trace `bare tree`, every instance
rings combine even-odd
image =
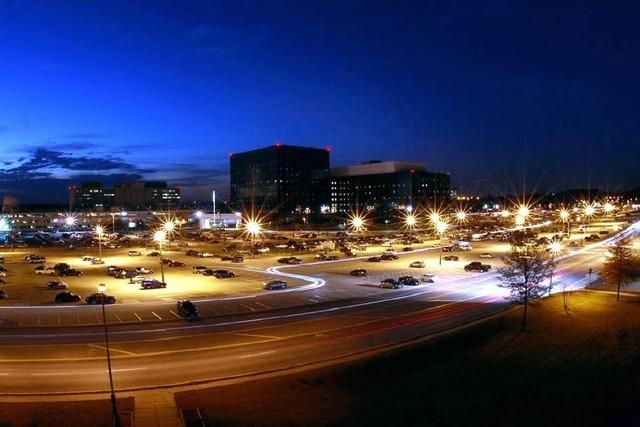
[[[620,295],[621,287],[628,283],[632,282],[640,276],[640,260],[633,253],[626,239],[621,239],[609,248],[609,256],[601,268],[600,273],[606,283],[617,287],[617,301],[620,301]]]
[[[521,332],[526,329],[528,309],[528,305],[530,301],[541,298],[549,293],[553,284],[544,280],[551,276],[556,265],[556,263],[550,254],[543,249],[536,246],[523,247],[512,246],[512,250],[504,260],[505,265],[498,269],[502,286],[510,289],[510,295],[509,299],[513,302],[524,305]]]

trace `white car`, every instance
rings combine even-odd
[[[137,276],[132,277],[129,279],[129,283],[136,284],[141,284],[146,281],[150,280],[149,277],[141,275],[137,275]]]
[[[206,258],[210,258],[214,257],[214,254],[207,252],[205,252],[201,254],[201,257]]]
[[[484,254],[480,254],[479,257],[480,258],[490,259],[494,257],[493,256],[491,253],[482,253]]]
[[[141,256],[142,254],[138,251],[134,250],[130,250],[129,252],[128,250],[128,256]]]
[[[93,256],[91,256],[87,255],[82,257],[82,261],[89,262],[94,261],[92,260],[97,259]]]
[[[154,271],[150,269],[145,267],[137,267],[135,270],[137,274],[152,274],[153,272]]]
[[[459,249],[461,251],[471,251],[472,249],[472,247],[468,245],[464,246],[460,246]]]
[[[415,262],[411,262],[409,266],[411,268],[425,268],[426,266],[425,262],[423,261],[413,261]]]
[[[49,266],[47,266],[41,265],[43,266],[39,266],[34,269],[35,273],[39,275],[55,275],[56,273],[55,269]]]
[[[265,253],[270,251],[271,250],[267,247],[264,247],[256,249],[257,252],[260,253]]]
[[[396,251],[393,249],[387,249],[382,253],[385,255],[396,255]]]

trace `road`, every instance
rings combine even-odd
[[[116,317],[123,316],[138,305],[120,304],[108,307],[115,384],[118,391],[203,383],[227,378],[242,377],[341,360],[404,343],[494,314],[508,307],[504,299],[505,289],[498,287],[496,273],[465,273],[460,271],[462,261],[439,270],[437,283],[395,290],[380,289],[373,284],[381,276],[405,274],[409,260],[425,258],[430,268],[436,269],[436,254],[426,249],[422,252],[403,254],[395,264],[367,264],[373,279],[350,278],[345,272],[363,264],[363,260],[350,260],[282,268],[270,274],[286,273],[300,275],[312,281],[308,290],[243,297],[239,299],[204,301],[198,305],[209,311],[226,306],[229,312],[208,316],[198,322],[185,322],[169,316],[162,321],[118,322]],[[2,307],[17,312],[4,317],[0,339],[0,395],[11,396],[34,394],[105,392],[108,387],[102,329],[98,326],[95,307],[78,306],[69,308],[41,307],[26,308],[21,312],[18,307]],[[581,288],[588,282],[587,271],[601,263],[605,248],[602,242],[562,256],[555,277],[571,289]],[[73,327],[62,326],[64,316],[86,316],[93,321]],[[144,307],[161,317],[171,312],[170,305],[152,302]],[[36,312],[39,324],[29,321]],[[245,309],[232,312],[244,304]],[[16,315],[24,320],[14,321]]]

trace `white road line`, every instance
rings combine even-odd
[[[271,307],[265,304],[261,303],[257,301],[256,300],[255,304],[264,308],[268,309],[272,308]]]
[[[142,319],[141,318],[138,314],[134,312],[133,314],[134,314],[137,319],[141,322],[142,322]]]
[[[161,318],[159,315],[152,311],[151,313],[159,319],[162,320],[162,316]]]
[[[181,319],[181,317],[176,313],[172,310],[170,310],[170,313],[174,315],[176,318]]]
[[[267,351],[256,353],[238,356],[239,359],[243,359],[247,358],[258,357],[264,355],[271,354],[275,352],[274,350],[270,351]]]

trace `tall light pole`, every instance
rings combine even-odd
[[[98,238],[99,250],[99,260],[102,261],[102,253],[101,244],[104,231],[103,227],[101,225],[97,225],[95,229],[95,232]]]
[[[103,326],[107,363],[108,373],[110,388],[110,396],[112,411],[113,422],[115,427],[120,427],[120,421],[118,412],[114,386],[111,363],[108,330],[106,318],[105,301],[105,296],[106,284],[98,284],[98,291],[100,295],[102,311]]]
[[[442,255],[443,251],[442,242],[442,237],[448,227],[447,223],[443,221],[439,221],[436,225],[436,230],[439,235],[440,245],[439,243],[440,248],[439,255],[439,264],[441,267],[442,263]]]
[[[162,250],[163,244],[166,239],[166,232],[163,230],[159,230],[154,233],[154,241],[159,245],[160,259],[161,279],[163,283],[165,283],[164,268]]]
[[[552,255],[552,263],[556,262],[555,261],[555,257],[560,253],[562,249],[562,245],[557,241],[553,241],[549,244],[548,248],[550,252]],[[552,268],[550,276],[549,291],[550,292],[553,285],[553,275],[554,269]]]
[[[249,219],[246,224],[246,231],[251,238],[251,250],[252,258],[256,257],[255,256],[255,237],[260,234],[262,228],[260,222],[255,219]]]
[[[567,225],[567,231],[569,238],[570,236],[571,231],[570,222],[570,214],[568,210],[564,209],[560,210],[559,215],[563,223],[563,232],[565,227],[565,222]]]

